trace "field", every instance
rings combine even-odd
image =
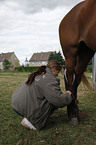
[[[22,126],[21,123],[22,117],[18,115],[14,112],[12,107],[11,104],[11,96],[12,94],[19,85],[27,78],[29,73],[4,72],[0,72],[0,145],[96,145],[96,91],[89,91],[86,87],[81,84],[79,87],[78,91],[79,107],[82,112],[87,114],[86,118],[82,120],[80,124],[76,126],[73,126],[68,123],[67,118],[66,107],[58,110],[49,118],[44,129],[40,131],[38,131],[30,130]],[[64,86],[63,77],[60,73],[59,77],[61,81],[61,88],[63,92],[64,90]],[[87,77],[91,84],[92,84],[91,75],[91,73],[86,73]]]

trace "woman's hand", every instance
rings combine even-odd
[[[69,93],[71,96],[71,91],[67,90],[66,93]]]

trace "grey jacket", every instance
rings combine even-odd
[[[19,86],[13,94],[12,97],[12,104],[13,108],[17,111],[22,115],[30,120],[34,126],[38,129],[41,129],[44,125],[47,119],[52,112],[53,108],[61,108],[71,103],[72,99],[71,95],[70,95],[67,93],[65,94],[61,91],[60,86],[60,80],[54,76],[50,69],[48,68],[46,68],[46,73],[42,75],[36,77],[34,82],[29,86],[25,84],[26,80]]]

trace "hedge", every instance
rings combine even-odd
[[[39,67],[40,66],[28,67],[21,66],[19,67],[15,67],[15,70],[19,72],[32,72],[36,71]],[[92,72],[92,65],[88,65],[86,69],[86,71],[91,72]],[[63,66],[63,69],[65,69],[65,66]]]
[[[22,66],[18,67],[15,67],[15,70],[19,72],[31,72],[36,71],[39,67],[38,66],[32,67],[27,67]]]

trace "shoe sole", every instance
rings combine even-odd
[[[22,121],[21,124],[25,127],[30,129],[31,131],[31,128],[23,123]]]

